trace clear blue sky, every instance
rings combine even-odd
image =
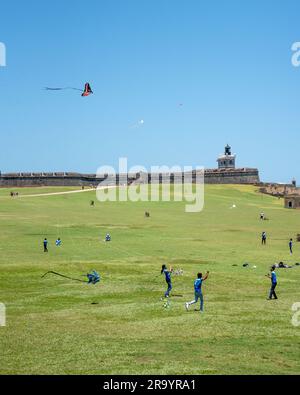
[[[263,181],[288,182],[295,176],[300,183],[299,149],[300,144],[300,69],[291,66],[291,44],[300,40],[300,0],[223,1],[179,0],[64,0],[30,1],[2,0],[0,12],[0,42],[5,43],[7,50],[7,68],[0,68],[0,125],[1,141],[0,168],[1,172],[20,171],[68,171],[95,172],[100,165],[117,165],[119,156],[127,156],[131,165],[202,165],[210,168],[216,166],[216,158],[227,142],[237,154],[237,166],[259,167]],[[81,87],[87,80],[91,83],[95,95],[83,99],[77,91],[48,92],[41,89],[46,86],[70,86]],[[135,128],[130,127],[142,118],[145,124]]]

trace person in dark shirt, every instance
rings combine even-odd
[[[289,242],[289,247],[291,256],[293,253],[293,239],[291,238]]]
[[[164,295],[167,299],[168,298],[170,293],[172,289],[171,277],[172,269],[171,267],[169,271],[168,272],[166,265],[164,264],[162,265],[161,274],[165,274],[165,279],[168,286],[167,290]]]
[[[276,293],[275,294],[275,289],[277,285],[277,278],[275,270],[276,268],[274,264],[271,269],[271,274],[268,274],[267,276],[270,280],[271,278],[271,286],[269,294],[269,298],[267,299],[271,300],[273,295],[274,297],[274,299],[278,299]]]
[[[43,242],[44,252],[48,252],[48,241],[46,237]]]
[[[266,243],[267,236],[265,231],[263,232],[262,233],[262,237],[261,235],[262,240],[262,244],[265,245]]]

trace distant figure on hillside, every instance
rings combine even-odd
[[[105,241],[107,242],[111,241],[111,237],[109,233],[107,233],[105,237]]]
[[[43,242],[44,252],[48,252],[48,241],[46,237]]]
[[[200,312],[203,312],[204,301],[203,299],[202,288],[202,284],[208,277],[209,273],[208,270],[204,277],[203,278],[202,273],[198,273],[197,275],[197,279],[194,282],[194,286],[195,298],[193,301],[185,303],[186,310],[188,310],[190,305],[197,303],[197,302],[200,297]]]
[[[261,238],[262,240],[262,244],[265,245],[266,243],[267,236],[265,231],[263,231],[262,234]]]
[[[146,218],[150,217],[150,213],[146,211],[145,213],[145,217],[148,217]]]
[[[61,240],[62,239],[58,238],[55,243],[57,247],[61,246]]]
[[[262,211],[260,214],[260,219],[263,220],[265,219],[265,215]]]
[[[291,238],[289,242],[289,247],[291,256],[293,253],[293,239]]]
[[[167,298],[168,298],[172,289],[171,276],[173,270],[171,266],[169,272],[165,264],[162,265],[161,274],[165,274],[165,279],[168,286],[167,290],[164,295],[166,299]]]
[[[275,289],[277,285],[277,278],[275,270],[275,265],[273,265],[271,269],[271,274],[266,275],[270,280],[271,278],[271,286],[269,294],[269,298],[267,299],[271,300],[273,295],[274,297],[274,299],[278,299],[276,293],[275,294]]]
[[[94,200],[91,200],[90,203],[91,206],[94,206]]]

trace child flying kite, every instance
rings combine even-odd
[[[161,274],[165,274],[165,279],[168,287],[167,290],[164,295],[167,299],[168,298],[171,290],[172,290],[171,276],[172,270],[171,266],[169,272],[165,264],[162,265]]]
[[[197,302],[200,297],[200,312],[203,312],[204,300],[203,301],[202,287],[202,283],[208,278],[209,272],[207,271],[203,278],[202,273],[198,273],[197,275],[197,279],[194,282],[194,287],[195,297],[193,301],[187,302],[186,301],[185,306],[186,310],[188,310],[190,305],[197,303]]]

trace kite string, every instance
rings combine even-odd
[[[69,89],[76,90],[81,92],[85,92],[81,89],[72,87],[60,87],[56,88],[46,87],[43,89],[48,90],[54,90],[52,91],[61,90],[65,90]]]
[[[114,244],[109,244],[113,242],[104,242],[106,243],[110,243],[108,244],[112,247],[109,247],[117,250],[118,250],[124,253],[129,257],[134,257],[134,255],[136,255],[140,256],[145,257],[145,255],[140,253],[135,250],[134,253],[135,254],[130,254],[127,250],[121,247]]]
[[[42,277],[43,278],[48,274],[52,274],[60,276],[64,278],[70,279],[75,281],[87,283],[88,282],[83,280],[70,277],[57,272],[51,271],[49,271],[45,273]]]

